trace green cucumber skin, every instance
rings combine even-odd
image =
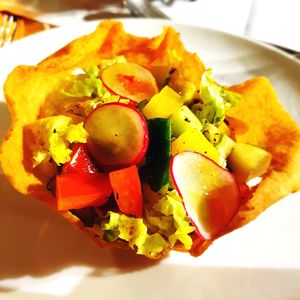
[[[169,168],[171,153],[171,124],[169,119],[161,118],[148,119],[149,144],[147,153],[146,157],[147,161],[147,170],[149,179],[149,183],[152,190],[156,192],[160,190],[163,186],[169,183],[170,176],[169,172]]]

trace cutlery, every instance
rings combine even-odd
[[[8,44],[13,40],[15,32],[16,32],[17,24],[18,20],[17,17],[4,12],[0,12],[0,47],[2,47]]]

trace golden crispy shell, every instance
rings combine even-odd
[[[179,35],[173,28],[166,27],[161,35],[151,38],[136,37],[125,32],[121,23],[109,20],[101,22],[95,32],[77,39],[70,43],[35,66],[18,66],[8,77],[5,83],[4,90],[8,106],[12,116],[12,125],[2,144],[0,158],[4,173],[19,192],[29,195],[52,204],[54,203],[53,196],[46,189],[47,182],[55,173],[54,169],[48,165],[43,165],[33,171],[31,156],[28,146],[33,138],[27,130],[26,126],[38,119],[49,96],[70,70],[98,64],[102,58],[112,58],[118,55],[124,55],[129,62],[134,62],[147,68],[154,74],[160,87],[164,84],[164,80],[169,76],[169,85],[176,90],[180,90],[186,81],[199,85],[204,66],[197,56],[186,51],[180,40]],[[300,131],[297,125],[283,109],[277,99],[276,95],[267,79],[263,78],[255,78],[240,85],[231,88],[244,96],[242,103],[229,111],[228,116],[242,120],[249,126],[249,131],[237,136],[237,140],[261,146],[273,154],[273,159],[269,172],[257,187],[251,199],[241,206],[240,210],[228,228],[222,234],[233,230],[250,222],[269,206],[283,197],[300,188]],[[115,246],[128,248],[127,243],[120,242],[108,244],[89,229],[85,228],[78,218],[66,211],[63,215],[79,228],[87,233],[102,247],[108,247]],[[200,255],[213,241],[203,242],[194,234],[194,243],[191,251],[191,255]],[[163,257],[167,252],[156,257]],[[176,250],[184,250],[178,246]]]

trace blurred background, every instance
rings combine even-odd
[[[35,32],[58,26],[63,26],[72,22],[93,20],[107,18],[123,18],[127,17],[146,18],[162,18],[187,23],[194,24],[248,37],[285,48],[290,52],[300,52],[300,0],[294,0],[54,0],[50,1],[40,0],[0,0],[0,46]]]

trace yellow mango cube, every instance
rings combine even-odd
[[[173,113],[174,112],[182,106],[184,101],[184,98],[182,97],[172,89],[170,87],[166,86],[159,92],[159,93],[153,96],[143,109],[143,113],[144,115],[147,119],[156,118],[169,118]]]
[[[206,156],[214,161],[220,165],[224,167],[225,161],[218,150],[210,143],[202,133],[198,130],[194,128],[190,128],[183,133],[176,139],[171,143],[171,151],[172,155],[186,151],[192,151],[200,153]]]

